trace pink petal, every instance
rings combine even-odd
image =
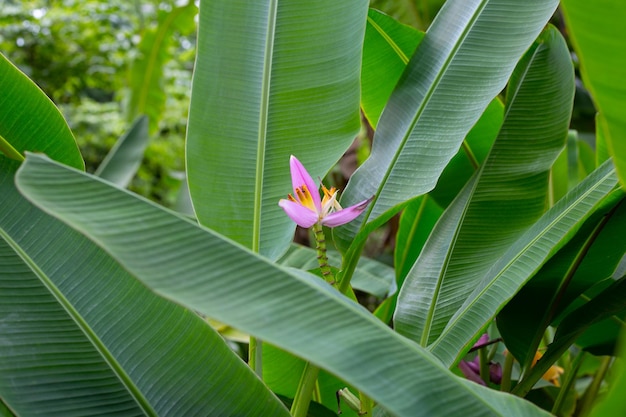
[[[485,333],[481,335],[481,336],[473,346],[474,349],[477,349],[482,347],[488,344],[489,342],[489,335],[486,333]]]
[[[347,223],[353,220],[361,214],[365,209],[369,203],[372,199],[370,198],[352,206],[343,209],[329,214],[322,219],[322,224],[328,227],[334,227],[342,225]]]
[[[314,212],[308,208],[298,203],[284,199],[279,200],[279,205],[294,222],[300,226],[304,228],[309,228],[318,221],[318,214]]]
[[[474,372],[474,371],[467,361],[460,361],[458,365],[459,368],[465,377],[470,380],[482,385],[486,386],[486,384],[480,377],[478,373]]]
[[[290,158],[290,169],[292,180],[292,186],[294,190],[294,195],[297,195],[295,190],[305,184],[312,197],[313,201],[318,213],[322,211],[320,195],[318,187],[308,172],[296,157],[292,155]]]

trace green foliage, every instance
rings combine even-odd
[[[589,5],[565,0],[563,21],[556,0],[376,1],[386,15],[359,1],[206,0],[185,3],[98,1],[8,1],[0,17],[0,46],[8,57],[0,59],[0,415],[143,415],[332,416],[339,405],[346,416],[548,416],[587,416],[605,391],[610,395],[593,413],[621,409],[612,386],[621,387],[624,369],[612,364],[625,313],[625,193],[619,186],[624,153],[616,138],[624,121],[614,100],[622,82],[600,83],[599,71],[617,71],[610,52],[624,49],[624,41],[610,35],[618,14],[579,18]],[[323,190],[325,208],[315,207],[315,233],[297,231],[297,242],[315,238],[316,248],[292,244],[293,217],[311,215],[309,198],[326,175],[334,186],[348,177],[343,207],[371,198],[366,206],[344,209],[361,217],[331,231],[322,229],[322,217],[341,209],[334,190]],[[361,256],[366,246],[383,246],[393,266]],[[297,155],[314,177],[302,185],[303,171],[290,176],[289,155]],[[582,76],[577,85],[567,39],[579,54]],[[593,113],[586,86],[600,111],[596,126],[583,116]],[[595,41],[608,36],[611,41],[594,50]],[[168,205],[184,207],[184,214],[166,209]],[[588,35],[607,21],[597,37]],[[191,33],[197,21],[198,43]],[[337,394],[346,387],[355,395]]]

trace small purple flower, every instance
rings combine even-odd
[[[469,361],[464,360],[460,361],[458,367],[466,378],[482,385],[486,385],[486,383],[480,376],[480,360],[478,355],[473,360]],[[502,377],[502,369],[499,363],[490,362],[489,367],[490,381],[496,384],[500,384]],[[473,348],[479,349],[489,344],[489,336],[485,332],[474,345]]]
[[[333,186],[330,190],[321,185],[324,195],[323,199],[321,199],[315,183],[302,164],[292,155],[290,159],[290,169],[294,194],[288,194],[288,199],[280,199],[279,205],[293,221],[303,228],[308,228],[318,223],[328,227],[340,226],[353,220],[361,214],[370,202],[371,198],[344,209],[337,201],[337,191]]]

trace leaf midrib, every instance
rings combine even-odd
[[[270,0],[267,26],[265,42],[265,51],[263,65],[263,72],[261,88],[261,95],[258,128],[256,161],[255,174],[255,188],[254,199],[252,241],[251,248],[253,252],[259,253],[260,249],[261,235],[262,196],[264,177],[265,157],[267,141],[267,126],[269,111],[269,106],[272,68],[278,0]]]
[[[467,312],[481,300],[487,291],[492,288],[495,282],[507,272],[513,264],[514,264],[538,241],[544,237],[548,232],[574,209],[585,200],[587,196],[594,192],[606,182],[610,177],[615,175],[615,168],[613,168],[596,182],[593,186],[588,189],[567,206],[569,207],[564,210],[549,223],[544,227],[542,231],[538,234],[527,244],[509,261],[503,266],[500,270],[478,294],[476,294],[463,310],[458,310],[454,317],[448,323],[437,340],[430,345],[428,349],[433,352],[450,331],[455,328],[460,319],[464,317],[464,314],[458,314],[462,311]],[[533,229],[529,229],[520,239],[523,239],[525,235]],[[506,252],[500,259],[507,255]]]
[[[441,82],[447,70],[455,58],[460,48],[464,45],[465,41],[473,29],[475,22],[479,19],[489,0],[483,0],[478,6],[451,50],[432,83],[431,83],[422,100],[392,159],[389,166],[376,190],[374,201],[369,206],[365,214],[359,231],[362,231],[368,221],[371,214],[378,201],[378,199],[400,156],[401,152],[404,147],[414,128]],[[426,42],[428,38],[428,31],[425,37]]]
[[[91,327],[72,305],[72,304],[38,265],[4,229],[0,227],[0,238],[4,239],[15,252],[25,263],[34,274],[38,277],[40,281],[53,296],[82,331],[91,344],[108,364],[112,372],[116,374],[121,384],[126,387],[127,391],[135,400],[137,404],[147,416],[152,416],[156,417],[159,415],[153,408],[147,399],[133,382],[132,379],[100,339],[96,335],[95,331]]]

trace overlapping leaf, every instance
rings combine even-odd
[[[0,155],[0,193],[3,197],[0,208],[0,320],[2,327],[0,349],[0,397],[20,415],[56,415],[71,416],[100,415],[202,416],[211,415],[288,415],[287,411],[243,362],[234,354],[221,337],[192,312],[154,295],[91,241],[30,204],[15,189],[13,176],[18,164]],[[234,384],[249,394],[245,397],[229,388]],[[76,201],[83,201],[84,196],[73,195]]]
[[[25,75],[0,53],[0,120],[0,152],[11,158],[20,160],[23,156],[24,151],[39,152],[45,153],[51,158],[77,168],[84,169],[84,164],[73,136],[66,122],[59,111],[48,97]]]
[[[620,2],[612,0],[605,0],[590,2],[583,0],[562,0],[562,7],[567,24],[568,31],[581,65],[581,72],[585,85],[591,93],[599,113],[599,127],[603,128],[604,138],[613,157],[622,186],[626,187],[626,122],[622,109],[626,107],[626,41],[623,35],[623,23],[626,19],[626,10]]]
[[[476,282],[476,289],[469,294],[465,302],[452,317],[437,340],[431,344],[429,349],[447,365],[451,365],[466,353],[473,343],[473,339],[480,331],[502,307],[541,266],[572,237],[583,223],[612,191],[617,184],[617,177],[611,161],[607,161],[570,192],[525,232],[492,266],[481,281]]]
[[[96,178],[59,165],[40,156],[30,155],[22,166],[17,181],[20,190],[47,210],[87,235],[110,253],[131,273],[157,292],[214,318],[243,330],[323,367],[362,390],[397,416],[456,415],[462,410],[465,416],[524,416],[547,415],[524,400],[483,388],[454,376],[426,351],[394,332],[365,310],[341,296],[332,288],[316,277],[293,274],[236,244],[173,213],[107,184]]]
[[[559,1],[472,0],[460,2],[447,2],[441,10],[411,60],[380,118],[370,158],[353,175],[344,193],[342,204],[349,205],[376,195],[376,199],[361,220],[336,229],[335,237],[345,249],[365,222],[383,219],[386,212],[400,209],[402,202],[431,190],[448,162],[457,151],[465,136],[481,115],[488,104],[504,87],[517,61],[543,28],[557,6]]]
[[[545,31],[522,59],[513,74],[507,93],[504,122],[489,156],[473,180],[447,209],[409,274],[400,292],[394,322],[398,331],[426,346],[435,341],[450,320],[494,263],[521,234],[542,215],[546,208],[550,167],[565,144],[574,91],[574,76],[566,44],[555,28],[551,27]]]
[[[276,204],[291,191],[289,156],[295,154],[315,179],[322,178],[352,142],[359,129],[359,77],[367,4],[359,0],[336,1],[326,0],[312,2],[267,0],[252,2],[245,0],[203,1],[200,10],[197,60],[194,74],[187,143],[188,180],[195,211],[199,222],[258,252],[275,259],[288,248],[295,226]]]
[[[130,182],[136,173],[141,163],[149,139],[148,126],[148,120],[147,116],[142,116],[136,119],[131,127],[116,143],[96,170],[95,174],[121,187],[126,187]]]

